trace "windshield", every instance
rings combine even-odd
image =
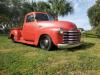
[[[49,21],[54,20],[53,16],[47,14],[37,13],[35,17],[36,20],[39,21]]]

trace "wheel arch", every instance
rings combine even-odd
[[[41,37],[42,37],[46,35],[49,36],[52,41],[52,43],[56,46],[58,42],[58,38],[56,34],[55,35],[55,36],[51,34],[41,34],[38,39],[37,44],[38,47]]]
[[[50,37],[54,45],[57,46],[57,44],[61,42],[62,40],[62,36],[58,34],[58,32],[54,30],[50,29],[49,30],[47,29],[45,30],[44,30],[39,33],[38,34],[40,35],[36,35],[35,38],[35,44],[37,47],[42,36],[47,35]]]
[[[16,40],[19,40],[19,35],[20,35],[18,30],[12,30],[10,34],[10,38],[16,37]]]
[[[39,46],[40,40],[42,37],[47,35],[48,36],[49,36],[53,43],[52,37],[48,34],[42,34],[39,36],[38,43]]]
[[[11,33],[10,38],[13,38],[14,36],[14,34],[12,34]]]

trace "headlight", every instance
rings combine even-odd
[[[63,34],[64,32],[65,31],[61,28],[55,28],[51,30],[58,32],[59,34]]]
[[[59,34],[63,34],[64,32],[64,31],[61,27],[59,30]]]

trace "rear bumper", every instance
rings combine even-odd
[[[60,48],[71,48],[76,47],[81,45],[83,43],[78,43],[76,44],[59,44],[57,45],[59,49]]]

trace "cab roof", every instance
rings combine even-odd
[[[27,14],[25,15],[35,14],[40,13],[45,14],[49,14],[45,12],[30,12]]]

